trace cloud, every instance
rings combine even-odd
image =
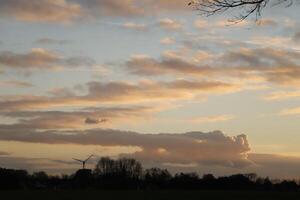
[[[148,160],[160,163],[179,163],[186,164],[195,162],[199,164],[225,166],[238,168],[247,166],[251,164],[247,159],[247,154],[250,149],[246,136],[242,135],[231,137],[224,135],[221,131],[216,131],[207,133],[197,132],[193,132],[181,134],[141,134],[133,132],[129,132],[114,130],[107,130],[99,129],[80,131],[71,131],[72,134],[66,134],[69,132],[60,132],[52,131],[40,132],[33,130],[24,130],[21,134],[19,131],[7,130],[0,128],[0,140],[7,141],[32,142],[35,143],[58,144],[73,144],[90,145],[113,146],[135,146],[140,147],[140,150],[132,154],[120,155],[121,156],[129,156],[134,157],[140,160]]]
[[[144,8],[138,6],[134,0],[125,0],[121,1],[117,0],[91,0],[87,1],[80,1],[84,7],[88,10],[89,10],[89,14],[93,16],[99,16],[118,17],[122,17],[139,16],[144,14]]]
[[[206,75],[208,72],[209,74],[211,70],[206,67],[202,67],[197,65],[194,63],[183,60],[182,59],[173,57],[174,58],[163,58],[160,60],[145,56],[133,56],[127,61],[126,65],[129,71],[134,74],[142,75],[155,76],[153,75],[172,74],[170,75],[177,74],[202,75]]]
[[[127,22],[125,23],[121,26],[127,29],[130,29],[140,31],[145,31],[147,30],[147,26],[144,24],[138,24],[131,22]]]
[[[178,0],[171,0],[173,1],[165,0],[125,0],[121,1],[117,0],[88,0],[90,1],[77,0],[85,10],[87,10],[90,15],[94,17],[130,17],[147,16],[151,16],[163,13],[175,13],[182,12],[188,10],[187,3],[186,1]]]
[[[87,117],[85,121],[86,124],[97,124],[104,123],[108,121],[107,119],[98,119]]]
[[[299,172],[300,162],[300,158],[298,157],[286,156],[282,155],[262,154],[248,154],[248,159],[254,161],[255,165],[250,166],[248,170],[255,171],[257,174],[267,176],[274,178],[289,179],[294,179],[298,176]]]
[[[258,25],[261,26],[273,26],[273,27],[278,25],[278,22],[272,19],[266,19],[268,18],[264,19],[260,19],[258,22]]]
[[[165,19],[160,19],[158,23],[159,26],[164,29],[170,31],[177,31],[182,29],[183,27],[183,25],[178,21],[167,18],[163,18]]]
[[[49,38],[41,38],[35,41],[36,44],[45,45],[63,45],[68,44],[72,41],[68,40],[64,40]]]
[[[173,38],[167,37],[165,38],[164,38],[160,40],[160,44],[167,45],[171,45],[175,43],[176,42]]]
[[[0,15],[6,17],[12,17],[18,20],[32,22],[43,22],[64,23],[68,23],[84,14],[80,5],[76,3],[72,3],[68,1],[62,0],[32,0],[28,1],[24,0],[0,0]]]
[[[13,87],[22,88],[33,87],[33,84],[32,84],[28,82],[21,81],[15,80],[9,80],[5,81],[0,81],[0,88],[3,87]]]
[[[279,114],[283,116],[295,115],[299,115],[300,113],[300,107],[294,107],[296,108],[291,108],[282,110]]]
[[[11,153],[6,152],[0,151],[0,157],[5,156],[11,155],[9,154]]]
[[[288,86],[299,87],[300,85],[299,79],[300,75],[299,59],[300,53],[294,51],[277,49],[269,48],[261,48],[257,49],[242,49],[238,51],[229,52],[223,55],[222,61],[233,66],[239,66],[239,69],[244,70],[249,72],[251,71],[261,76],[268,82],[279,85],[284,86]]]
[[[43,170],[44,171],[49,172],[47,173],[58,175],[56,174],[66,173],[70,174],[74,172],[77,169],[74,162],[69,162],[61,160],[42,158],[20,157],[10,155],[12,156],[6,155],[8,156],[1,156],[0,163],[1,167],[8,168],[20,169],[24,169],[30,172],[30,173]]]
[[[250,24],[250,22],[246,20],[244,20],[238,23],[232,22],[234,21],[226,20],[219,20],[215,22],[216,23],[212,25],[212,27],[221,28],[229,27],[232,28],[237,28],[244,27]]]
[[[208,30],[210,31],[222,28],[224,28],[228,27],[232,29],[238,28],[242,28],[246,26],[250,25],[250,22],[246,20],[242,21],[238,23],[235,23],[229,20],[225,20],[221,19],[213,21],[208,21],[204,19],[196,19],[193,24],[196,29],[203,30]]]
[[[35,129],[46,130],[61,129],[90,128],[94,128],[99,126],[106,127],[112,124],[117,125],[115,124],[126,122],[132,120],[136,121],[141,119],[145,119],[150,116],[155,112],[159,112],[163,108],[159,107],[143,106],[130,106],[126,107],[99,107],[87,108],[77,111],[26,111],[4,112],[0,115],[14,119],[17,123],[7,124],[2,126],[0,125],[3,129],[10,130],[26,130]]]
[[[216,55],[212,55],[209,53],[199,51],[194,54],[193,58],[185,57],[184,58],[184,54],[175,52],[165,52],[161,59],[157,59],[146,56],[132,56],[125,64],[130,73],[138,75],[156,76],[167,75],[175,75],[179,76],[186,75],[197,77],[236,77],[238,76],[243,77],[250,76],[254,70],[247,68],[240,68],[239,66],[233,67],[228,67],[226,62],[220,61],[220,63],[210,63],[213,57],[225,60],[224,57]]]
[[[208,24],[209,23],[205,20],[201,19],[197,19],[196,21],[195,19],[194,26],[199,29],[207,28]]]
[[[89,58],[80,56],[74,57],[65,58],[61,56],[54,52],[39,48],[37,49],[33,49],[27,53],[17,54],[9,51],[5,51],[0,53],[0,65],[5,66],[3,67],[22,70],[42,69],[45,70],[58,69],[65,66],[71,67],[86,66],[90,66],[95,62]]]
[[[281,91],[277,92],[273,92],[265,96],[264,99],[268,101],[273,101],[278,100],[276,101],[282,100],[286,100],[294,98],[296,98],[300,97],[300,91]]]
[[[23,0],[12,0],[8,1],[4,0],[0,0],[0,16],[1,16],[27,22],[35,22],[67,24],[81,19],[87,20],[111,17],[117,18],[124,17],[128,18],[149,16],[153,16],[165,13],[176,13],[188,11],[187,1],[183,0],[125,0],[71,0],[33,0],[29,1]]]
[[[187,121],[194,123],[209,123],[220,122],[229,121],[235,118],[233,115],[214,115],[216,116],[211,116],[197,117],[190,119]]]
[[[150,76],[173,75],[181,76],[186,75],[200,77],[221,78],[222,80],[225,78],[254,81],[254,80],[267,83],[270,83],[281,86],[296,87],[300,87],[300,53],[295,51],[270,48],[242,48],[235,50],[227,51],[223,53],[215,54],[203,52],[199,54],[196,52],[188,55],[184,54],[180,55],[174,54],[163,55],[162,57],[157,59],[146,56],[133,56],[125,64],[129,72],[133,74]]]
[[[298,43],[299,41],[300,43],[300,32],[297,32],[297,34],[296,32],[292,38],[292,40]]]
[[[158,101],[162,101],[166,100],[175,101],[183,99],[191,99],[197,96],[205,97],[208,95],[220,95],[240,91],[241,87],[242,86],[219,81],[198,81],[176,80],[167,82],[163,81],[156,82],[152,81],[142,81],[137,83],[119,82],[110,82],[106,83],[100,82],[91,82],[87,83],[87,89],[88,91],[86,95],[63,95],[48,97],[50,96],[10,96],[2,97],[0,104],[0,111],[26,110],[59,107],[64,106],[82,106],[80,107],[96,105],[102,103],[110,104],[143,103]]]

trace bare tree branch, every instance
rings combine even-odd
[[[293,5],[294,1],[300,1],[298,0],[192,0],[194,1],[190,1],[188,5],[191,6],[197,10],[201,12],[199,13],[206,16],[209,16],[217,14],[227,12],[225,11],[238,10],[239,14],[231,21],[238,22],[243,21],[251,15],[255,15],[255,20],[259,19],[261,15],[261,11],[268,5],[277,6],[275,5],[284,4],[286,8],[292,5]]]

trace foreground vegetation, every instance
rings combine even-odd
[[[53,200],[53,199],[60,200],[70,200],[93,199],[101,199],[118,200],[122,199],[139,200],[181,200],[185,199],[192,200],[206,199],[215,200],[225,199],[238,200],[282,200],[293,200],[299,199],[300,193],[296,192],[282,192],[260,191],[190,191],[183,190],[177,191],[173,190],[137,191],[113,191],[107,190],[105,191],[101,190],[97,191],[93,190],[78,191],[70,190],[63,191],[0,191],[1,199],[29,199],[36,200],[34,199]]]
[[[276,192],[291,192],[290,195],[297,195],[300,190],[300,185],[295,181],[280,180],[272,181],[268,178],[264,178],[258,177],[254,174],[238,174],[225,177],[215,177],[211,174],[204,175],[203,177],[199,177],[197,173],[179,173],[172,176],[166,169],[154,168],[144,170],[140,162],[133,159],[124,158],[115,160],[105,157],[99,160],[94,170],[84,169],[78,170],[75,174],[60,176],[49,176],[44,172],[38,172],[31,174],[24,170],[0,169],[0,190],[20,190],[29,191],[33,190],[54,191],[87,190],[91,191],[96,190],[118,190],[139,191],[135,195],[146,195],[148,190],[155,191],[162,190],[156,194],[164,194],[163,191],[190,190],[194,191],[189,195],[205,195],[211,193],[203,191],[244,191],[242,192],[234,192],[234,195],[246,194],[249,190],[253,194],[259,193],[273,196]],[[113,192],[103,192],[103,195],[107,194],[118,195]],[[215,196],[223,193],[210,192]],[[65,195],[62,191],[59,195]],[[12,193],[17,196],[20,193]],[[132,193],[125,192],[124,195]],[[38,196],[43,193],[37,193]],[[184,193],[178,193],[179,196]],[[24,195],[27,195],[25,191]]]

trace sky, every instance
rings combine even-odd
[[[264,9],[261,17],[258,21],[252,16],[237,24],[230,22],[236,15],[229,12],[223,14],[206,17],[187,6],[188,1],[181,0],[31,0],[0,0],[0,167],[24,168],[30,171],[44,170],[53,174],[72,173],[81,166],[71,158],[83,159],[91,154],[95,155],[88,165],[91,169],[101,156],[122,157],[132,157],[141,161],[145,167],[158,166],[174,172],[181,171],[187,172],[194,171],[200,174],[211,173],[222,175],[251,172],[275,178],[300,178],[300,101],[300,35],[299,8],[297,4],[287,8],[283,6],[270,6]]]

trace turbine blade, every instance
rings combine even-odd
[[[85,161],[86,163],[91,157],[95,156],[93,154],[89,156]]]
[[[75,158],[71,158],[74,160],[80,162],[85,162],[83,161]]]

